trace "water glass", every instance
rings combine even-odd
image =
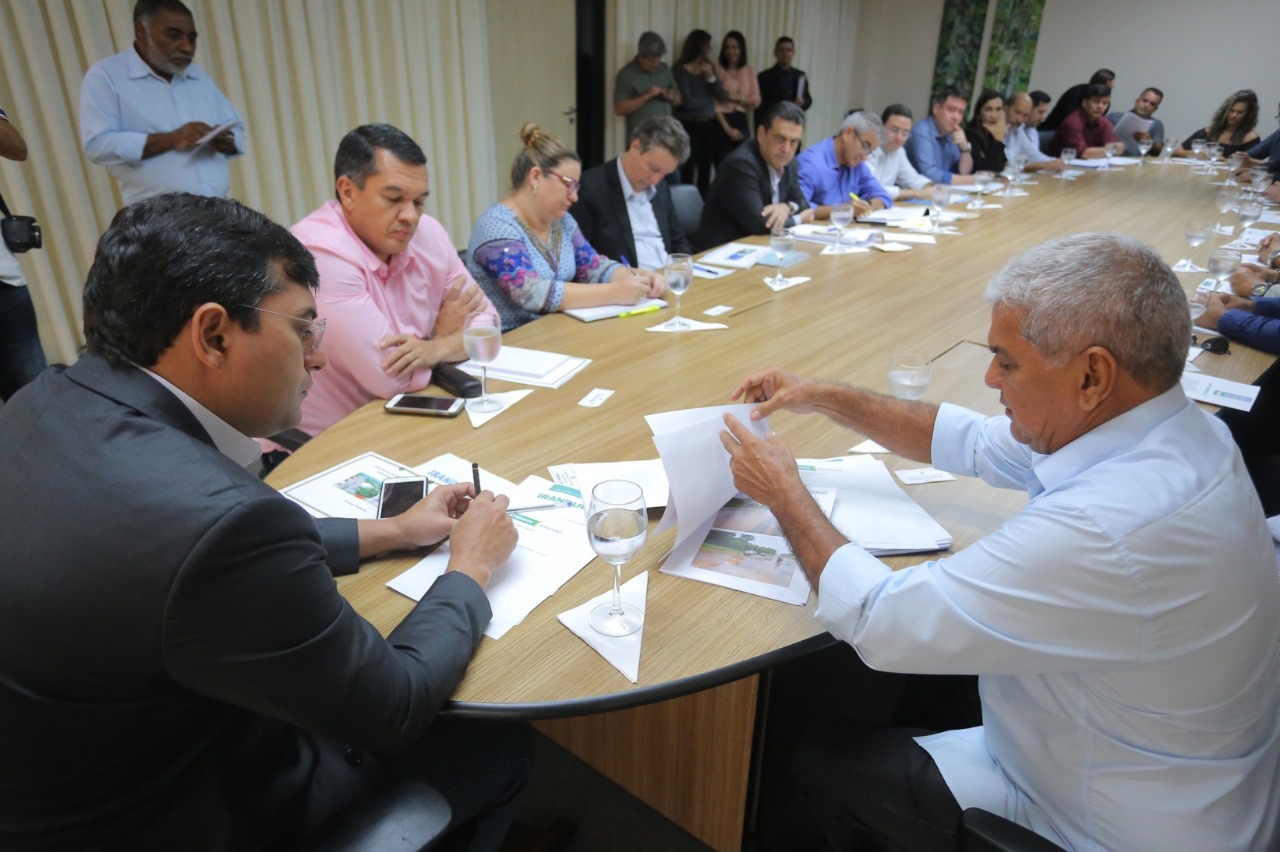
[[[691,255],[684,253],[673,253],[669,257],[664,273],[667,289],[676,296],[676,310],[675,317],[664,325],[668,329],[678,331],[686,331],[692,328],[692,324],[681,316],[681,296],[690,288],[693,277],[693,264]]]
[[[782,287],[789,283],[784,274],[784,267],[789,254],[793,250],[795,242],[794,234],[789,228],[775,228],[772,232],[770,238],[770,247],[777,258],[777,271],[772,283],[776,287]]]
[[[588,506],[588,537],[593,551],[613,568],[613,583],[611,603],[599,604],[589,615],[589,624],[596,632],[613,637],[630,635],[640,630],[643,624],[643,614],[636,606],[620,601],[621,566],[631,559],[644,543],[647,534],[648,522],[642,487],[628,480],[607,480],[597,484],[592,491]]]
[[[1077,151],[1073,148],[1063,148],[1060,154],[1060,158],[1064,165],[1069,166],[1072,161],[1077,157]],[[1057,174],[1057,179],[1067,179],[1065,171]]]
[[[931,382],[931,363],[925,356],[911,353],[897,353],[890,357],[886,379],[890,393],[896,398],[914,400],[922,396]]]
[[[832,207],[830,218],[833,225],[838,229],[838,233],[835,253],[840,254],[844,253],[843,238],[845,230],[854,221],[854,213],[852,204],[838,204]]]
[[[483,413],[495,412],[503,408],[503,403],[487,394],[487,365],[496,359],[501,349],[502,332],[499,321],[493,313],[477,312],[468,316],[465,322],[463,334],[463,344],[465,352],[471,361],[481,365],[482,371],[482,393],[480,397],[468,400],[467,405],[468,410]]]

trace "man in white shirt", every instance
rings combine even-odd
[[[912,111],[903,104],[892,104],[883,111],[881,118],[884,128],[884,135],[879,146],[867,156],[866,163],[873,175],[889,194],[891,199],[895,202],[917,198],[927,198],[930,193],[931,181],[918,172],[909,160],[903,147],[910,136],[913,119]]]
[[[130,49],[97,62],[88,70],[82,84],[80,102],[80,133],[86,157],[95,164],[106,165],[119,184],[124,205],[171,190],[225,198],[229,192],[229,159],[245,151],[243,126],[234,108],[201,67],[193,63],[197,34],[190,10],[179,0],[138,0],[134,9],[135,42]]]
[[[1028,505],[994,532],[951,556],[895,572],[843,537],[826,519],[798,477],[794,456],[776,435],[758,438],[730,416],[723,436],[737,487],[772,510],[818,593],[817,619],[875,669],[979,676],[983,725],[929,736],[930,732],[815,725],[796,759],[800,783],[832,848],[953,848],[962,810],[975,806],[1004,816],[1069,849],[1274,849],[1280,812],[1280,591],[1266,519],[1226,427],[1188,401],[1179,385],[1190,329],[1181,284],[1150,248],[1119,234],[1080,234],[1052,241],[1017,256],[986,288],[992,311],[986,384],[999,391],[1006,415],[991,419],[955,406],[895,399],[770,368],[743,380],[732,396],[761,404],[751,415],[820,411],[903,456],[1029,493]]]
[[[1058,172],[1067,168],[1060,159],[1048,156],[1040,150],[1038,131],[1028,123],[1035,107],[1031,97],[1025,92],[1018,92],[1010,99],[1006,109],[1007,128],[1004,140],[1006,157],[1012,163],[1020,157],[1025,160],[1024,171],[1044,170]],[[1044,112],[1048,107],[1048,101],[1044,101]]]

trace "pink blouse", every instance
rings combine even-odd
[[[749,64],[734,70],[729,70],[717,65],[717,70],[724,88],[730,96],[747,98],[749,103],[747,107],[731,101],[717,101],[716,113],[746,112],[759,106],[761,101],[757,76]]]

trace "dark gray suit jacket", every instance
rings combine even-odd
[[[616,260],[626,259],[633,265],[639,262],[616,158],[583,173],[577,202],[569,209],[587,241],[596,251]],[[672,202],[670,189],[664,180],[656,186],[656,193],[651,203],[663,241],[668,253],[691,253],[691,245],[686,235],[681,231]]]
[[[696,251],[702,251],[750,235],[763,235],[768,233],[760,210],[771,203],[772,193],[768,169],[760,153],[758,142],[753,138],[735,148],[719,165],[705,201],[698,229],[693,240]],[[779,189],[779,202],[796,202],[800,210],[808,209],[809,205],[800,188],[797,162],[794,157],[783,171]],[[788,227],[794,224],[794,216],[787,220]]]
[[[446,574],[386,641],[338,595],[331,568],[354,571],[357,551],[355,522],[331,522],[322,533],[307,514],[217,451],[199,423],[174,395],[138,369],[117,370],[88,355],[73,367],[49,370],[0,409],[0,486],[9,497],[0,518],[0,837],[0,847],[231,849],[276,846],[293,836],[317,765],[318,737],[378,750],[394,750],[418,740],[459,682],[491,613],[482,589],[463,574]]]

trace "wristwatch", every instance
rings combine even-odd
[[[1267,282],[1263,281],[1254,286],[1251,291],[1251,295],[1255,297],[1263,297],[1273,285]]]
[[[793,216],[799,212],[800,208],[798,203],[794,201],[788,201],[787,203]]]
[[[972,148],[971,143],[967,143],[959,148],[962,154],[966,154],[971,152]]]

